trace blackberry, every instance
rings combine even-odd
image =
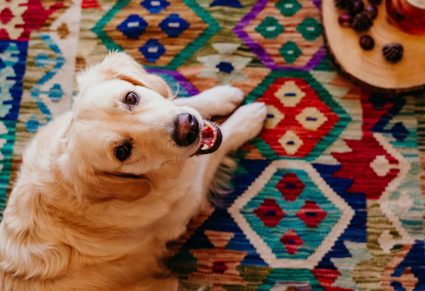
[[[384,57],[388,62],[395,63],[399,62],[403,57],[404,51],[404,49],[402,45],[398,43],[390,43],[388,44],[387,44],[383,47],[382,52]]]
[[[351,26],[352,18],[350,14],[346,13],[341,13],[343,14],[339,15],[338,20],[339,24],[342,26],[350,27]]]
[[[362,49],[367,50],[372,50],[374,48],[375,44],[375,42],[373,38],[369,35],[362,35],[359,40],[359,43]]]
[[[368,14],[372,20],[375,19],[376,19],[378,12],[377,7],[375,5],[369,4],[366,8],[365,10]]]
[[[350,14],[354,16],[363,11],[365,7],[363,1],[359,0],[356,0],[351,3],[351,4],[348,8],[348,12],[349,10]]]
[[[371,17],[366,12],[362,12],[353,17],[352,25],[353,29],[359,32],[365,31],[369,29],[373,24]]]

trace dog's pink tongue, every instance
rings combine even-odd
[[[209,147],[213,145],[215,134],[216,133],[213,127],[205,126],[204,126],[201,131],[202,139],[201,143],[206,145]]]
[[[221,144],[222,139],[222,135],[220,129],[215,125],[207,121],[204,121],[204,125],[201,130],[201,138],[200,147],[197,153],[200,154],[206,154],[211,153],[217,150]]]

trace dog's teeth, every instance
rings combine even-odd
[[[206,150],[210,147],[206,144],[204,144],[201,148],[201,150]]]

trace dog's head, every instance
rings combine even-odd
[[[219,147],[221,140],[221,133],[217,126],[203,119],[199,113],[192,108],[176,106],[171,100],[171,92],[165,81],[160,77],[147,73],[140,64],[124,53],[111,53],[102,62],[83,71],[78,77],[79,93],[74,102],[73,117],[68,136],[68,143],[73,147],[73,152],[81,155],[79,158],[89,164],[93,171],[121,176],[139,176],[158,169],[167,162],[184,159],[195,155],[213,152]]]

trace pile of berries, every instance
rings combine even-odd
[[[344,11],[340,15],[338,20],[341,25],[351,27],[355,30],[359,32],[367,31],[373,24],[373,20],[377,17],[378,10],[377,7],[381,2],[381,0],[371,0],[367,7],[362,0],[335,0],[335,5]]]
[[[350,27],[356,31],[361,33],[370,29],[378,14],[378,10],[377,6],[381,5],[382,0],[370,0],[367,5],[361,0],[334,0],[335,6],[341,10],[338,21],[341,26]],[[395,63],[401,60],[403,55],[403,49],[402,44],[392,43],[384,46],[382,52],[385,59],[390,62]],[[375,46],[375,40],[369,35],[366,34],[359,37],[359,44],[363,50],[372,50]]]

